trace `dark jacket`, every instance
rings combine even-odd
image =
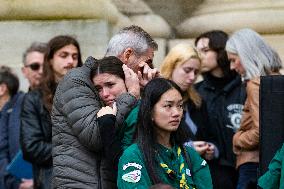
[[[20,182],[20,180],[16,178],[12,175],[7,172],[6,169],[7,165],[11,162],[19,150],[19,141],[20,121],[20,117],[21,107],[24,95],[24,93],[20,92],[14,95],[10,101],[6,103],[1,112],[0,127],[0,184],[0,189],[18,189]]]
[[[241,115],[246,96],[245,86],[241,83],[241,78],[238,76],[232,79],[220,78],[216,78],[208,74],[209,75],[204,76],[204,80],[201,82],[196,84],[195,86],[197,90],[207,104],[207,109],[209,116],[209,120],[212,126],[214,134],[217,138],[217,145],[219,148],[219,157],[218,164],[227,166],[235,167],[235,156],[233,152],[232,140],[233,136],[239,127],[241,119]]]
[[[95,58],[89,57],[86,62],[82,67],[74,69],[67,73],[58,85],[53,102],[52,119],[53,126],[52,129],[53,156],[53,188],[60,188],[109,189],[116,188],[116,173],[113,169],[112,165],[103,155],[103,144],[101,139],[97,117],[97,113],[103,105],[99,97],[98,93],[90,79],[90,74],[96,63]],[[128,93],[126,93],[119,96],[116,102],[118,110],[116,118],[116,124],[121,125],[126,114],[132,109],[136,102],[136,98]]]
[[[25,95],[24,100],[22,106],[21,121],[20,136],[20,140],[24,159],[32,163],[33,167],[34,183],[34,189],[51,189],[52,163],[52,142],[51,144],[52,134],[51,119],[48,111],[45,107],[42,100],[42,93],[38,90],[34,90],[29,92]]]
[[[184,116],[181,122],[181,124],[187,124],[185,121],[186,114],[188,114],[191,116],[190,117],[196,126],[197,128],[197,132],[194,134],[191,129],[188,130],[190,137],[191,140],[194,141],[204,141],[211,142],[215,144],[216,140],[212,127],[210,124],[207,110],[206,103],[203,101],[202,100],[201,107],[197,107],[191,100],[188,100],[185,104],[186,106],[186,110],[188,110],[184,112]]]

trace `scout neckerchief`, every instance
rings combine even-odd
[[[179,173],[175,173],[173,170],[168,167],[168,165],[163,162],[162,158],[158,155],[158,158],[160,162],[160,165],[168,175],[171,179],[173,179],[178,178],[179,180],[180,188],[185,189],[190,189],[188,185],[187,185],[185,173],[185,166],[184,159],[181,152],[181,148],[179,146],[177,149],[178,160],[180,165],[179,169]],[[195,189],[194,186],[193,189]]]

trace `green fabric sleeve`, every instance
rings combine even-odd
[[[196,188],[201,189],[213,189],[212,181],[210,172],[209,167],[207,163],[194,149],[190,147],[186,147],[186,150],[192,164],[193,174],[193,180],[196,186]]]
[[[284,150],[284,143],[281,149],[282,150],[277,151],[277,152],[274,157],[271,161],[268,168],[269,169],[264,175],[259,178],[258,183],[259,186],[264,189],[278,189],[280,184],[281,170],[281,165],[283,168]],[[282,171],[283,173],[283,170]]]
[[[138,148],[137,144],[134,144],[125,150],[119,161],[118,170],[118,174],[117,183],[118,189],[143,189],[148,188],[151,184],[151,182],[148,174],[145,167],[140,150]]]
[[[124,123],[123,134],[122,134],[123,136],[121,141],[123,150],[124,150],[128,147],[133,143],[133,138],[135,133],[137,121],[138,116],[139,106],[137,105],[130,113],[126,119]]]

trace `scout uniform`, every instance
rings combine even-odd
[[[119,138],[120,138],[123,150],[127,149],[132,143],[133,145],[133,136],[135,132],[137,120],[140,104],[140,102],[137,103],[137,104],[131,111],[127,117],[122,128],[119,133]]]
[[[195,152],[192,148],[186,147],[186,150],[189,157],[192,165],[192,169],[187,165],[185,159],[181,153],[181,149],[175,145],[171,150],[157,143],[157,159],[159,163],[156,168],[158,176],[164,184],[168,184],[176,188],[191,189],[208,189],[213,188],[210,173],[209,168],[205,160],[202,159],[197,152]],[[144,189],[149,187],[152,185],[151,180],[148,174],[140,151],[137,144],[135,143],[125,150],[123,154],[120,159],[118,169],[118,179],[117,184],[119,189],[127,189],[131,188],[140,189]]]
[[[269,169],[264,175],[259,178],[258,183],[259,186],[264,189],[284,189],[284,143],[282,147],[278,152],[277,150],[277,152],[272,160],[269,165]]]

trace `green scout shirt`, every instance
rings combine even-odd
[[[119,189],[127,189],[131,188],[140,189],[144,189],[150,187],[152,184],[148,174],[146,170],[142,155],[139,149],[137,144],[135,143],[125,150],[123,154],[120,159],[118,169],[118,177],[117,184]],[[187,186],[191,186],[196,185],[195,189],[208,189],[213,188],[209,169],[208,165],[205,160],[203,160],[195,150],[189,147],[186,147],[187,154],[190,158],[192,165],[192,169],[191,171],[186,163],[185,165]],[[177,147],[173,147],[171,150],[161,145],[158,145],[157,149],[159,154],[161,158],[169,167],[171,169],[176,172],[179,172],[179,163],[177,160]],[[171,179],[162,167],[158,164],[157,169],[159,176],[163,183],[168,184],[176,188],[179,188],[179,179]]]
[[[284,189],[284,143],[282,147],[280,150],[279,149],[272,160],[269,165],[268,169],[269,169],[264,175],[259,178],[258,183],[259,186],[264,189]]]
[[[138,115],[139,108],[140,103],[138,102],[137,106],[134,108],[132,110],[129,114],[125,120],[123,127],[120,132],[119,135],[119,136],[121,140],[123,150],[124,150],[128,147],[133,143],[133,137],[135,132]]]

